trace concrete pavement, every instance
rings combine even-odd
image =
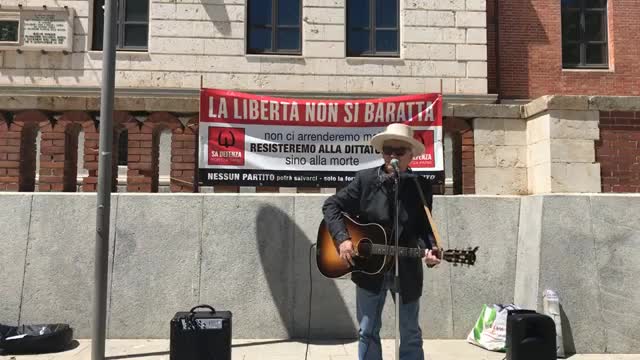
[[[307,346],[304,342],[289,340],[248,339],[250,340],[233,340],[232,360],[304,360]],[[427,360],[503,360],[507,354],[487,351],[470,344],[463,340],[425,340],[424,347]],[[169,340],[128,340],[107,340],[106,349],[106,360],[131,359],[150,360],[169,359]],[[349,340],[330,342],[326,341],[310,344],[307,360],[348,360],[357,359],[357,342]],[[77,341],[75,349],[56,354],[32,355],[0,356],[0,360],[91,360],[91,341],[82,339]],[[570,360],[640,360],[640,354],[582,354],[571,356]],[[394,359],[394,339],[383,340],[384,359]]]

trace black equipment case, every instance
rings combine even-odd
[[[208,305],[199,305],[186,312],[177,312],[170,323],[170,360],[231,360],[232,320],[232,313],[228,311],[217,311],[212,307]],[[199,308],[206,308],[210,311],[194,311]]]
[[[552,318],[546,315],[538,313],[534,310],[510,310],[507,317],[506,360],[557,360],[556,333],[555,323]]]

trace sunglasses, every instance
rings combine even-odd
[[[409,149],[405,147],[398,147],[384,146],[382,150],[384,155],[390,155],[394,154],[398,156],[402,156],[406,154],[407,153]]]

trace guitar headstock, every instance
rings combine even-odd
[[[470,247],[465,250],[455,249],[451,249],[444,251],[443,255],[443,259],[448,262],[453,263],[455,267],[457,264],[468,265],[470,266],[475,264],[476,258],[476,253],[479,248],[477,245],[474,249]]]

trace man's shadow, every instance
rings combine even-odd
[[[290,339],[307,340],[309,334],[311,339],[354,339],[357,335],[355,320],[355,289],[353,283],[348,279],[335,280],[326,278],[319,272],[316,265],[315,248],[311,248],[316,242],[317,230],[322,218],[321,206],[325,198],[321,196],[310,196],[303,199],[294,198],[293,218],[281,209],[269,204],[261,204],[256,216],[258,249],[262,266],[273,298]],[[275,253],[281,246],[274,246],[274,242],[288,241],[285,247],[289,249],[287,257]]]

